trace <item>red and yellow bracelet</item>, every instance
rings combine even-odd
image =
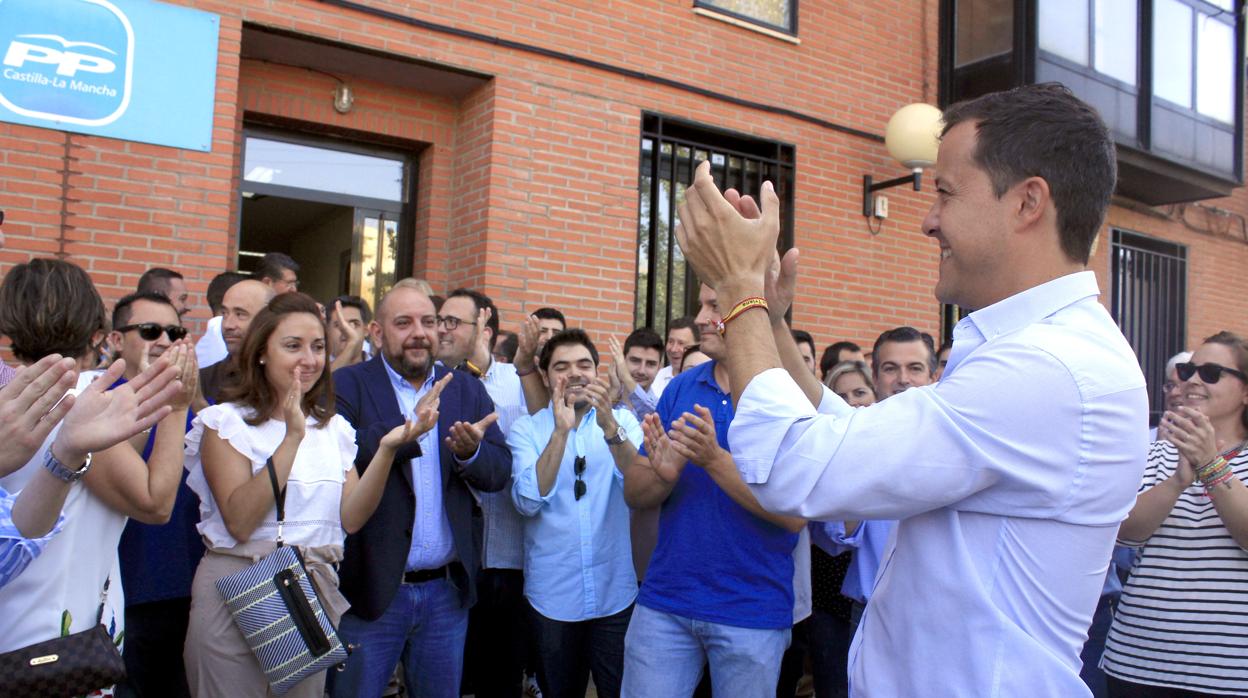
[[[757,308],[768,310],[768,305],[766,299],[760,296],[748,297],[737,303],[717,324],[717,333],[722,337],[725,333],[727,324],[749,310]]]

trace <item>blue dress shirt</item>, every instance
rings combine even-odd
[[[497,492],[476,493],[483,515],[482,567],[488,569],[523,569],[523,521],[510,501],[510,485]],[[505,438],[509,436],[512,425],[519,419],[528,414],[521,381],[513,365],[491,360],[490,365],[480,380],[493,402],[499,418],[497,423]]]
[[[850,551],[855,551],[841,588],[841,594],[862,604],[869,602],[882,561],[886,558],[887,547],[897,524],[896,520],[871,520],[860,522],[854,533],[846,535],[844,521],[814,522],[810,524],[812,541],[830,555],[834,556]]]
[[[41,553],[48,542],[62,530],[65,520],[63,515],[59,516],[55,525],[49,533],[41,538],[33,539],[24,537],[17,528],[12,519],[12,507],[18,495],[9,493],[0,486],[0,589],[5,586],[24,571],[29,564]]]
[[[456,556],[450,527],[443,503],[443,484],[440,460],[439,428],[436,422],[434,426],[419,438],[422,456],[411,459],[411,480],[416,503],[412,534],[412,543],[406,561],[406,570],[434,569],[454,561]],[[414,419],[417,402],[433,387],[434,371],[430,370],[423,385],[418,389],[392,369],[386,360],[382,362],[389,378],[401,411],[409,419]]]
[[[817,412],[784,370],[772,369],[753,378],[741,397],[730,435],[733,454],[746,483],[765,509],[815,520],[899,518],[895,543],[883,566],[850,653],[851,690],[857,696],[942,695],[983,697],[1091,695],[1079,677],[1081,649],[1104,583],[1117,528],[1132,507],[1146,457],[1147,401],[1145,382],[1131,348],[1099,301],[1094,273],[1082,271],[1033,287],[969,315],[956,325],[948,367],[938,385],[908,390],[870,407],[853,409],[827,390]]]
[[[552,409],[548,407],[533,415],[524,417],[513,424],[508,442],[513,454],[513,476],[512,499],[517,510],[525,517],[525,596],[537,612],[556,621],[573,622],[609,616],[631,606],[637,595],[636,576],[632,561],[629,510],[623,496],[623,475],[616,466],[593,408],[589,409],[569,436],[554,484],[545,496],[540,494],[536,464],[556,428]],[[613,409],[614,419],[635,447],[642,442],[641,426],[627,409]],[[587,491],[579,501],[574,496],[575,471],[574,459],[583,455],[587,462],[582,477]]]

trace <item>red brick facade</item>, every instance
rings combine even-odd
[[[63,255],[88,269],[109,301],[133,289],[139,274],[149,266],[167,266],[185,273],[198,306],[192,318],[208,317],[202,294],[211,276],[233,265],[236,254],[243,124],[278,119],[285,125],[313,124],[403,144],[416,158],[414,271],[440,291],[463,284],[481,288],[500,302],[505,327],[515,326],[521,309],[555,304],[592,331],[623,333],[633,324],[641,115],[648,111],[793,144],[796,151],[796,242],[802,250],[802,287],[793,319],[822,345],[843,338],[868,343],[880,330],[903,323],[938,332],[940,308],[932,296],[937,258],[935,245],[918,231],[932,192],[890,191],[891,216],[874,235],[859,212],[862,174],[889,177],[903,173],[880,142],[791,116],[708,97],[645,76],[654,76],[878,135],[892,112],[907,103],[937,99],[938,0],[877,0],[859,3],[801,3],[798,45],[697,14],[690,0],[592,2],[359,0],[358,4],[402,17],[567,54],[640,73],[633,76],[314,0],[174,0],[221,16],[213,148],[203,153],[0,123],[0,205],[7,213],[0,271],[32,256]],[[1115,205],[1107,223],[1189,246],[1188,344],[1221,328],[1248,333],[1248,233],[1242,229],[1248,196],[1242,188],[1226,200],[1203,202],[1232,213],[1222,217],[1189,207],[1187,222],[1228,232],[1199,232],[1170,217]],[[305,69],[241,58],[244,23],[489,76],[477,89],[458,99],[351,77],[357,103],[346,116],[331,108],[332,78]],[[1102,238],[1093,261],[1104,289],[1109,290],[1109,241]]]

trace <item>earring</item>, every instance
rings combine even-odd
[[[260,365],[265,365],[265,360],[266,359],[262,358],[258,360]]]

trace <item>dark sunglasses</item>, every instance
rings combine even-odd
[[[175,342],[185,337],[189,331],[185,328],[177,325],[167,325],[163,326],[157,323],[142,323],[127,325],[116,329],[116,331],[123,333],[132,330],[138,330],[140,337],[146,341],[154,341],[158,339],[162,333],[167,334],[170,340]]]
[[[584,456],[576,456],[574,460],[574,471],[577,478],[574,485],[574,492],[575,498],[578,502],[587,492],[587,484],[581,479],[586,467],[586,460]]]
[[[1242,381],[1248,382],[1248,377],[1241,371],[1216,364],[1208,363],[1198,365],[1190,362],[1186,362],[1175,365],[1176,373],[1180,380],[1187,381],[1194,375],[1199,375],[1201,381],[1207,384],[1214,384],[1219,381],[1223,373],[1227,373],[1238,378]]]

